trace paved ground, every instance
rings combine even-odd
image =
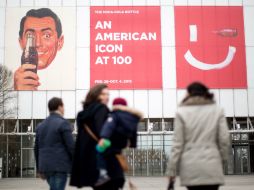
[[[38,179],[1,179],[0,182],[0,190],[48,190],[47,185],[45,182]],[[254,175],[250,176],[227,176],[226,179],[226,186],[221,187],[220,190],[254,190]],[[139,190],[166,190],[167,179],[162,177],[134,177],[130,179],[137,185],[138,189]],[[185,188],[181,187],[179,187],[179,180],[177,180],[176,190],[185,190]],[[73,190],[77,188],[72,188],[68,187],[67,190]],[[84,188],[81,190],[91,190],[88,188]],[[130,188],[126,187],[125,190],[129,189]]]

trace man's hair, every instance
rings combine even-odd
[[[58,110],[59,106],[63,106],[63,102],[61,98],[54,97],[50,99],[48,103],[48,106],[49,112],[53,112],[57,110]]]
[[[61,22],[59,18],[51,9],[47,8],[41,8],[39,9],[32,9],[27,12],[25,16],[21,19],[20,26],[19,34],[19,38],[22,39],[23,34],[24,30],[24,24],[28,16],[29,17],[42,18],[46,17],[50,17],[54,19],[57,33],[58,37],[59,38],[62,34],[62,27]]]

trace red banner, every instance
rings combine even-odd
[[[161,39],[160,8],[159,6],[145,7],[140,6],[134,7],[125,6],[121,7],[110,6],[104,7],[96,6],[90,8],[91,21],[90,36],[90,45],[91,43],[90,54],[91,59],[90,64],[91,73],[90,80],[91,86],[98,83],[107,83],[111,89],[162,89]]]
[[[246,65],[244,31],[243,8],[239,6],[175,6],[175,13],[176,39],[176,51],[177,85],[178,88],[185,88],[190,83],[194,81],[199,81],[203,82],[211,88],[247,88]]]

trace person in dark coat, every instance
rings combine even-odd
[[[73,127],[71,125],[67,120],[63,118],[64,112],[64,106],[61,98],[53,98],[49,101],[48,106],[50,114],[44,121],[37,126],[36,131],[35,147],[34,148],[36,163],[36,167],[39,174],[41,178],[46,179],[50,187],[50,190],[64,190],[66,185],[67,178],[67,174],[70,173],[74,148],[74,140],[72,135],[72,131]]]
[[[96,183],[96,186],[99,186],[107,182],[110,178],[108,175],[107,167],[107,163],[105,161],[106,156],[111,153],[118,154],[122,154],[122,150],[127,147],[136,148],[137,142],[137,129],[139,121],[143,118],[142,113],[135,109],[127,107],[127,101],[122,98],[116,98],[113,102],[113,110],[112,112],[103,126],[102,130],[100,134],[101,140],[100,138],[99,142],[96,147],[97,153],[97,163],[100,173],[99,178]]]
[[[84,127],[87,126],[98,138],[103,126],[103,125],[107,118],[110,110],[106,106],[109,100],[109,93],[107,85],[103,84],[99,84],[90,89],[83,104],[83,111],[79,112],[77,118],[77,123],[78,131],[74,156],[70,185],[75,186],[79,188],[86,187],[91,187],[95,190],[117,190],[122,188],[124,184],[124,176],[123,171],[118,161],[114,155],[109,155],[106,160],[108,172],[111,179],[109,182],[99,187],[95,187],[95,183],[99,176],[99,172],[97,168],[96,157],[96,148],[97,143],[87,132]]]

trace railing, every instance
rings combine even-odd
[[[162,132],[153,132],[151,133],[143,132],[138,134],[138,147],[135,149],[128,149],[124,152],[126,156],[128,162],[129,168],[127,175],[132,176],[164,176],[166,171],[168,160],[169,162],[169,154],[171,150],[172,144],[173,132],[168,133]],[[227,166],[232,168],[229,173],[228,168],[225,168],[225,173],[234,174],[234,161]],[[35,176],[34,158],[31,158],[28,165],[30,168],[34,167],[34,174]],[[34,133],[19,133],[19,135],[29,135],[33,138]],[[23,176],[22,173],[26,174],[22,170],[20,175]],[[240,133],[231,133],[234,134],[242,134],[240,130]],[[32,145],[30,148],[33,153]],[[9,160],[8,155],[5,159]],[[10,133],[11,136],[16,134]],[[19,169],[21,170],[23,163]],[[23,152],[24,148],[20,151]]]
[[[139,130],[138,135],[172,135],[175,133],[172,131],[156,131],[150,132],[142,131],[140,132]],[[0,135],[33,135],[34,137],[35,133],[36,132],[3,132],[5,133],[1,132],[0,131]],[[233,134],[238,133],[254,133],[254,129],[239,129],[237,130],[229,130],[229,133]],[[75,135],[78,133],[74,132],[72,133]]]
[[[129,149],[125,150],[125,154],[127,158],[129,169],[127,175],[132,176],[161,176],[165,175],[167,164],[169,159],[169,155],[172,145],[173,131],[138,131],[138,147],[135,149]],[[232,135],[232,140],[238,142],[243,140],[248,144],[248,140],[242,139],[242,135],[245,136],[251,133],[254,133],[254,130],[251,125],[250,127],[243,129],[237,129],[237,127],[229,131]],[[34,139],[35,133],[33,132],[16,132],[19,131],[7,132],[0,130],[0,135],[13,136],[29,136]],[[234,162],[228,164],[231,164],[234,168]],[[231,173],[231,174],[235,173],[233,168]],[[227,167],[225,171],[227,174]],[[75,131],[73,135],[76,135]],[[7,155],[7,160],[9,159]]]

